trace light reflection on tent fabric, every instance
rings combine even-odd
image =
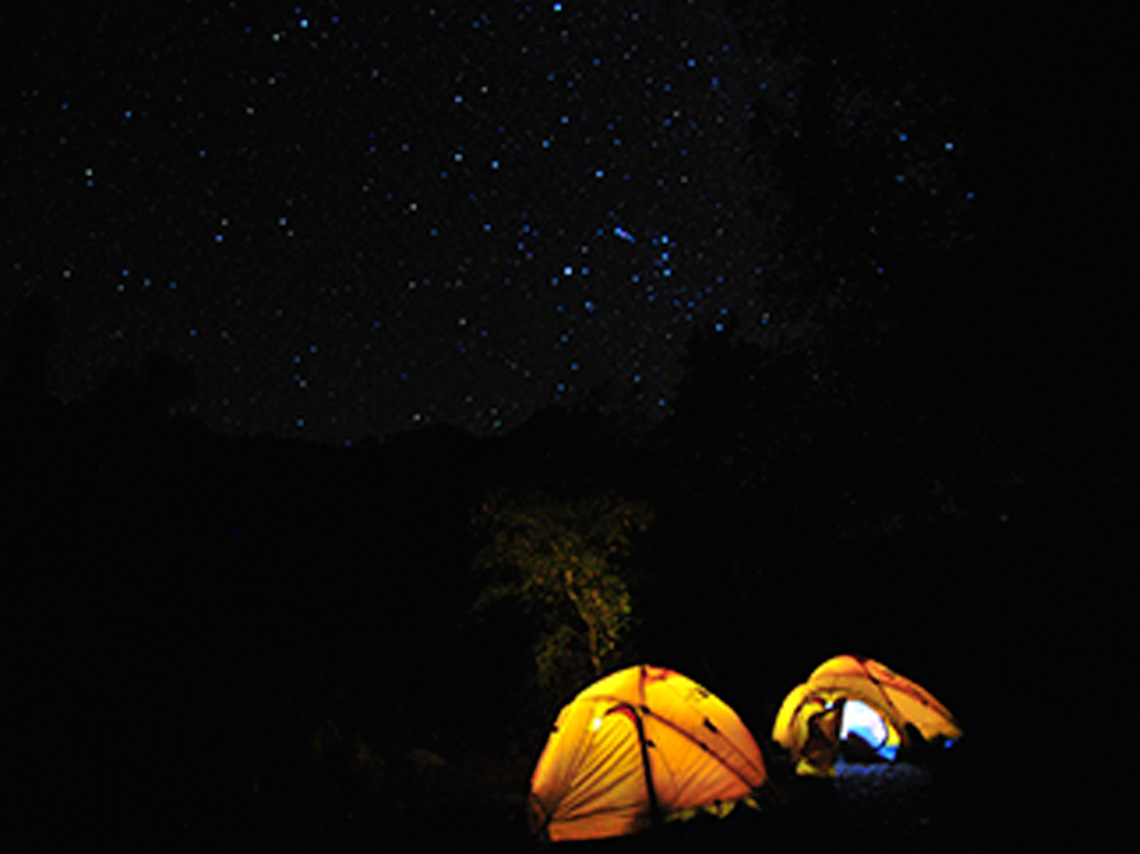
[[[864,741],[883,758],[893,760],[897,754],[898,745],[890,743],[890,728],[880,715],[867,705],[857,700],[849,700],[844,704],[843,717],[840,732],[840,738],[845,741],[852,733]]]

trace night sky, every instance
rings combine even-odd
[[[164,5],[120,3],[35,21],[18,49],[16,94],[4,132],[4,312],[32,293],[59,307],[48,389],[65,399],[88,398],[112,370],[159,350],[191,369],[199,389],[189,406],[215,430],[240,433],[269,432],[339,443],[446,420],[482,435],[511,427],[543,405],[572,401],[603,383],[664,409],[676,379],[679,350],[695,328],[760,322],[759,225],[747,207],[746,150],[747,80],[754,74],[719,3],[596,3],[390,4],[396,12],[356,3],[265,4],[184,2]]]
[[[923,292],[923,278],[1057,195],[1033,170],[1058,167],[1064,111],[1102,91],[1081,88],[1091,50],[1073,55],[1064,21],[1033,22],[1008,3],[999,15],[956,16],[877,4],[865,14],[783,4],[688,2],[499,2],[487,4],[246,3],[192,0],[162,4],[117,2],[74,11],[37,3],[5,35],[8,87],[0,139],[3,169],[0,301],[4,327],[29,299],[48,306],[53,324],[45,390],[64,401],[91,400],[115,369],[133,371],[157,353],[190,371],[196,389],[177,405],[220,433],[279,435],[342,444],[446,421],[481,436],[511,429],[543,406],[591,402],[637,409],[642,424],[671,412],[686,344],[695,333],[817,344],[874,337],[882,317],[874,292]],[[1069,194],[1093,187],[1069,176]],[[1019,298],[1002,282],[1005,305]]]

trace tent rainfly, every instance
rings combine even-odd
[[[882,758],[895,759],[900,748],[913,747],[914,740],[941,741],[948,747],[961,737],[962,732],[950,712],[925,689],[873,659],[841,654],[821,664],[810,676],[807,682],[796,687],[787,696],[778,711],[771,738],[789,751],[799,775],[832,776],[841,743],[855,734]]]
[[[533,834],[549,841],[596,839],[630,834],[673,819],[688,818],[703,810],[723,817],[740,801],[756,807],[753,797],[768,781],[765,764],[755,739],[730,706],[693,681],[669,669],[644,665],[619,670],[587,687],[562,709],[532,775],[527,814]]]

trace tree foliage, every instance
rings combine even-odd
[[[525,612],[534,627],[534,657],[539,683],[548,688],[569,675],[588,669],[596,677],[617,654],[633,623],[633,577],[628,563],[636,535],[648,529],[653,517],[649,506],[606,491],[563,499],[538,491],[517,495],[500,492],[486,497],[474,514],[474,528],[488,540],[474,558],[474,568],[485,584],[474,608],[482,610],[508,599]]]

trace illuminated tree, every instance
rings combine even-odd
[[[635,536],[649,527],[653,515],[646,505],[607,492],[562,501],[537,491],[520,496],[497,493],[485,499],[475,513],[475,528],[489,539],[474,559],[474,568],[486,581],[474,608],[481,611],[502,600],[512,600],[526,612],[535,627],[534,654],[539,683],[547,687],[587,665],[595,676],[601,675],[606,664],[615,656],[633,621],[631,573],[627,565]]]

